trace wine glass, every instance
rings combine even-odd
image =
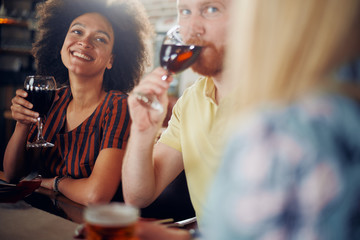
[[[47,142],[44,138],[42,133],[43,125],[43,119],[51,107],[55,97],[56,83],[54,77],[50,76],[44,76],[38,75],[36,76],[27,76],[24,82],[24,88],[28,95],[25,99],[33,104],[32,110],[39,113],[39,117],[37,119],[37,129],[38,127],[37,139],[35,142],[26,144],[28,148],[37,147],[53,147],[54,144]]]
[[[188,45],[184,43],[181,37],[180,32],[180,26],[175,24],[167,33],[162,43],[160,54],[160,65],[167,71],[167,75],[162,76],[162,81],[166,81],[168,77],[172,74],[176,74],[184,70],[189,67],[195,62],[201,51],[202,47],[197,45]],[[165,109],[154,95],[146,94],[139,92],[134,92],[136,98],[147,106],[162,113]]]

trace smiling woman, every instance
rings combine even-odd
[[[95,12],[105,17],[113,29],[114,37],[114,45],[112,51],[114,57],[113,68],[109,71],[105,71],[104,80],[104,87],[107,89],[116,89],[125,92],[129,92],[136,84],[139,80],[149,59],[148,52],[145,42],[151,35],[150,26],[149,21],[143,6],[138,0],[131,0],[127,1],[123,0],[104,1],[88,0],[85,5],[83,0],[62,0],[58,1],[54,0],[50,0],[44,5],[40,5],[38,11],[39,23],[39,40],[34,44],[33,53],[36,60],[39,74],[53,74],[58,83],[68,83],[68,75],[67,70],[61,61],[60,51],[64,40],[74,19],[86,13],[90,13]]]
[[[113,58],[112,50],[114,43],[114,35],[112,27],[105,17],[97,13],[87,13],[78,17],[72,22],[61,50],[61,57],[63,63],[70,73],[81,77],[96,76],[102,78],[105,70],[112,68]]]
[[[148,58],[146,43],[151,32],[149,23],[143,7],[137,0],[127,0],[111,1],[111,4],[96,0],[72,0],[49,0],[39,6],[37,10],[39,33],[39,39],[34,43],[33,52],[36,61],[38,74],[54,76],[59,85],[65,86],[57,90],[57,96],[45,120],[43,132],[46,140],[55,144],[55,147],[40,149],[40,153],[36,156],[25,148],[25,143],[33,140],[36,136],[34,122],[39,113],[32,111],[32,104],[25,100],[27,93],[19,88],[12,102],[12,116],[17,122],[16,128],[7,146],[4,158],[4,169],[6,180],[15,182],[32,170],[32,162],[37,162],[38,170],[43,177],[41,186],[61,193],[72,200],[84,204],[106,202],[116,199],[122,199],[121,187],[121,165],[128,139],[131,122],[127,105],[127,93],[136,85],[144,71]]]

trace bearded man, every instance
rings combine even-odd
[[[225,44],[226,40],[226,30],[228,24],[231,0],[177,0],[178,22],[180,26],[183,39],[189,44],[203,45],[200,55],[192,69],[203,76],[187,89],[174,106],[172,115],[167,128],[158,142],[153,146],[165,116],[165,113],[160,114],[156,111],[145,106],[131,93],[128,100],[132,122],[130,137],[123,165],[122,175],[123,191],[125,202],[140,207],[145,207],[154,201],[166,187],[181,171],[185,170],[190,196],[197,218],[201,217],[208,190],[220,161],[219,153],[223,150],[212,141],[216,137],[211,133],[219,106],[219,102],[224,98],[225,93],[222,76]],[[163,106],[167,106],[168,101],[167,90],[172,79],[170,76],[166,81],[160,79],[167,74],[166,70],[159,67],[145,77],[133,91],[154,94]]]

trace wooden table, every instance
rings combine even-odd
[[[34,207],[24,201],[20,201],[14,204],[12,203],[0,203],[0,239],[5,240],[19,239],[24,240],[53,240],[60,240],[73,239],[74,234],[78,224]]]
[[[0,203],[0,240],[25,240],[29,239],[40,240],[44,239],[48,240],[55,239],[59,239],[63,240],[70,239],[74,239],[75,234],[75,230],[79,225],[83,223],[83,213],[85,206],[74,202],[60,194],[57,194],[50,190],[40,187],[31,194],[23,199],[15,203]],[[192,222],[184,225],[185,226],[175,225],[176,226],[188,229],[197,227],[196,222]],[[157,216],[151,215],[150,219],[159,219],[160,213]],[[0,170],[0,179],[4,179],[3,173]],[[157,209],[155,205],[155,210]]]
[[[76,203],[68,199],[62,195],[57,195],[52,191],[43,188],[39,188],[33,193],[24,199],[14,203],[0,203],[0,240],[43,240],[53,240],[62,239],[60,240],[74,239],[75,233],[75,229],[83,222],[82,217],[84,206]],[[0,171],[0,179],[4,179],[3,172]]]

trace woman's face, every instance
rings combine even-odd
[[[61,57],[63,63],[69,71],[70,76],[72,74],[85,77],[99,76],[103,76],[104,72],[106,68],[110,69],[112,67],[113,57],[112,53],[114,42],[114,35],[112,27],[108,20],[103,16],[97,13],[86,13],[74,19],[69,28],[61,50]]]

